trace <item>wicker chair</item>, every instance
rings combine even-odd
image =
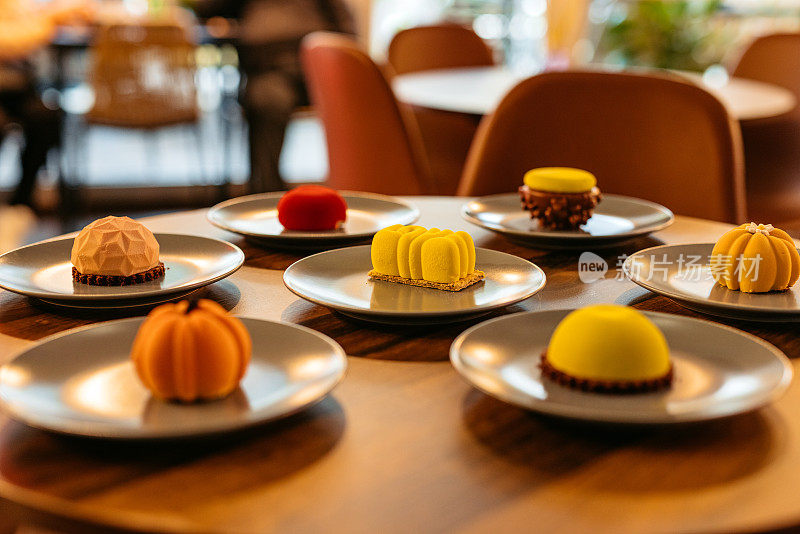
[[[199,157],[202,157],[202,142],[195,82],[194,44],[183,27],[176,24],[163,23],[139,25],[112,25],[100,27],[91,48],[92,62],[87,78],[95,96],[93,107],[73,124],[73,140],[72,158],[68,162],[71,189],[75,190],[80,182],[79,175],[86,173],[87,149],[86,145],[87,129],[91,126],[107,126],[138,130],[143,133],[150,174],[156,174],[157,131],[162,128],[183,125],[190,126]],[[74,204],[77,195],[72,194],[65,202]]]
[[[94,60],[89,80],[95,94],[95,104],[86,116],[87,123],[133,128],[152,129],[178,124],[195,123],[199,116],[195,86],[194,44],[189,40],[184,29],[176,25],[153,25],[137,26],[116,25],[101,28],[93,45]]]

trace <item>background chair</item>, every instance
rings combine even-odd
[[[418,132],[412,116],[399,105],[381,71],[355,41],[343,35],[319,31],[306,37],[302,46],[302,60],[311,98],[325,129],[330,169],[328,183],[332,188],[366,191],[392,195],[405,194],[427,194],[433,191]]]
[[[492,49],[471,29],[455,24],[436,25],[416,27],[399,31],[391,41],[388,51],[388,61],[396,75],[434,69],[467,67],[490,66],[495,64]]]
[[[398,32],[391,42],[388,51],[388,62],[394,74],[403,74],[435,69],[491,66],[495,64],[492,49],[471,29],[453,24],[444,24],[411,28]],[[476,131],[480,118],[465,114],[416,107],[412,107],[419,129],[434,180],[437,194],[448,195],[455,194],[468,152]]]
[[[95,95],[95,103],[85,117],[88,123],[93,124],[148,129],[196,122],[199,116],[194,79],[195,72],[194,55],[195,46],[188,38],[184,29],[177,25],[113,25],[100,29],[92,48],[93,62],[88,78]]]
[[[791,112],[775,118],[741,122],[744,151],[745,171],[749,218],[770,222],[774,224],[795,219],[794,226],[800,227],[800,183],[800,106],[796,106]],[[766,82],[780,86],[792,91],[800,103],[800,33],[766,35],[756,39],[744,52],[733,70],[734,76]]]
[[[526,79],[509,92],[493,114],[483,120],[471,150],[459,190],[460,196],[516,192],[526,170],[546,166],[570,166],[589,170],[597,176],[599,186],[604,192],[628,195],[659,202],[679,214],[737,223],[744,221],[745,207],[739,130],[721,102],[704,90],[688,82],[659,76],[593,72],[553,72]]]
[[[75,188],[80,182],[79,175],[88,171],[85,167],[88,158],[85,146],[87,127],[96,125],[138,130],[142,132],[149,167],[157,167],[155,136],[161,128],[184,125],[191,128],[202,170],[202,142],[195,82],[195,46],[181,25],[165,23],[137,25],[111,25],[100,28],[91,48],[92,62],[87,78],[95,97],[93,106],[74,126],[78,146],[72,147],[70,187]],[[157,170],[151,168],[147,175],[158,175]],[[85,161],[83,167],[79,162],[82,155]]]

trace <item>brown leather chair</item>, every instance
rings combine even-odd
[[[332,188],[365,191],[394,195],[401,194],[414,195],[432,192],[427,165],[413,118],[408,111],[398,104],[386,80],[378,67],[354,40],[343,35],[318,31],[306,37],[302,45],[302,61],[312,101],[324,126],[327,141],[330,171],[328,183]]]
[[[456,24],[442,24],[438,25],[416,27],[400,31],[393,37],[388,50],[388,60],[396,75],[433,69],[467,67],[490,66],[495,64],[492,49],[471,29]]]
[[[782,33],[762,36],[754,40],[744,51],[733,70],[733,76],[751,79],[769,83],[783,87],[791,91],[800,99],[800,33]],[[789,114],[800,119],[800,106],[796,106]]]
[[[471,150],[459,190],[460,195],[483,195],[516,192],[526,170],[546,166],[569,166],[589,170],[597,176],[599,186],[604,192],[628,195],[659,202],[679,214],[735,223],[744,221],[745,209],[739,129],[721,102],[704,90],[683,80],[653,75],[575,71],[546,73],[523,81],[508,93],[494,113],[483,120]]]
[[[388,62],[394,74],[403,74],[435,69],[489,66],[494,65],[493,51],[472,29],[453,24],[443,24],[410,28],[397,33],[391,42],[388,51]],[[448,195],[455,194],[468,152],[476,131],[480,118],[466,114],[416,107],[412,107],[419,129],[434,181],[437,194]]]
[[[781,116],[767,119],[745,121],[741,123],[745,159],[745,171],[749,217],[754,220],[765,221],[775,224],[794,219],[793,225],[800,227],[800,155],[800,106],[796,106],[792,111]],[[752,79],[777,85],[792,91],[800,103],[800,33],[771,34],[758,38],[746,49],[733,70],[733,76]]]

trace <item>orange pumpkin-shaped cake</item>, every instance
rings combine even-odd
[[[721,285],[731,290],[738,290],[748,293],[758,293],[787,290],[800,278],[800,256],[793,240],[787,233],[770,225],[750,223],[742,225],[724,234],[714,246],[710,260],[710,268],[713,278]]]
[[[209,300],[201,300],[195,303],[184,301],[174,304],[164,304],[152,310],[141,326],[134,341],[131,356],[138,375],[143,383],[157,398],[187,402],[216,399],[226,396],[235,390],[246,371],[250,361],[252,344],[248,331],[240,320],[230,315],[218,304]]]

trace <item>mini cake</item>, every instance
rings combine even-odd
[[[482,271],[475,269],[475,247],[470,235],[462,231],[456,232],[434,228],[429,230],[419,226],[394,225],[378,232],[372,240],[371,255],[373,270],[369,272],[369,277],[373,279],[450,291],[459,291],[482,280],[485,275]]]
[[[721,285],[731,290],[739,290],[746,293],[759,293],[773,291],[784,291],[791,287],[800,277],[800,256],[793,240],[787,233],[770,225],[751,223],[740,226],[724,234],[715,245],[711,253],[710,268],[713,278]]]
[[[250,361],[252,342],[246,327],[240,320],[230,315],[218,304],[208,299],[192,303],[184,301],[174,304],[164,304],[152,310],[139,329],[132,347],[131,358],[141,382],[158,398],[186,402],[218,399],[228,395],[234,391],[245,374]]]
[[[577,229],[591,218],[593,210],[601,199],[601,192],[596,186],[596,177],[588,171],[571,168],[550,167],[534,169],[524,175],[524,185],[519,188],[519,192],[523,209],[529,211],[532,218],[537,219],[544,228],[558,230]]]
[[[563,385],[580,390],[607,393],[631,393],[649,391],[667,387],[671,384],[673,376],[668,347],[663,333],[642,313],[632,308],[616,305],[595,305],[571,312],[559,323],[551,337],[548,347],[541,357],[541,369],[543,375]]]
[[[347,205],[343,197],[333,189],[317,185],[304,185],[291,190],[282,196],[277,206],[279,222],[288,230],[305,231],[317,231],[338,229],[346,220],[347,214]]]
[[[110,216],[95,221],[81,230],[75,239],[71,253],[72,273],[74,281],[85,284],[109,286],[129,285],[157,279],[165,275],[165,265],[159,261],[159,244],[151,231],[141,224],[127,217],[118,217]]]

